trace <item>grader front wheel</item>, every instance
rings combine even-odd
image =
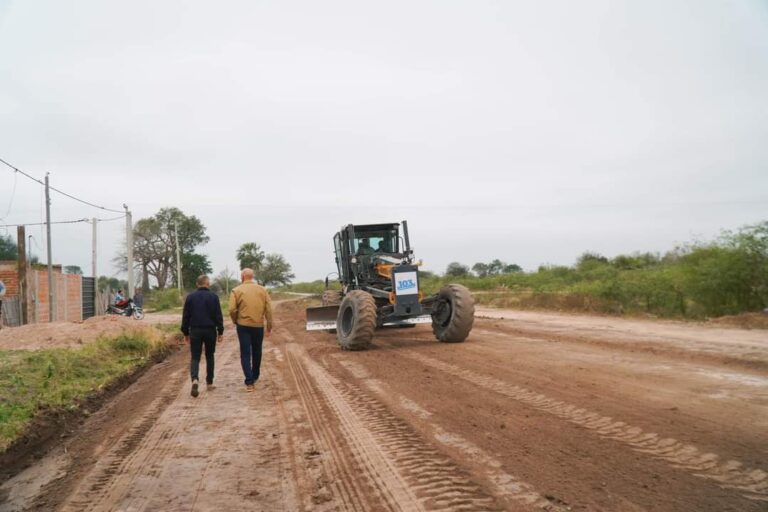
[[[472,329],[474,318],[474,300],[468,289],[462,285],[450,284],[440,288],[432,316],[433,333],[440,342],[463,342],[467,337]]]
[[[345,295],[340,305],[337,320],[337,340],[343,350],[363,350],[367,348],[372,339],[377,322],[377,310],[374,298],[367,292],[360,290],[353,290]]]

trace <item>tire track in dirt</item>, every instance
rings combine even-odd
[[[178,400],[188,392],[181,384],[187,377],[186,370],[182,370],[170,381],[174,384],[168,386],[169,390],[180,388],[177,392],[167,392],[154,403],[106,455],[100,459],[94,468],[62,508],[63,512],[111,510],[114,504],[124,497],[128,498],[126,508],[132,511],[140,511],[145,509],[153,496],[169,455],[181,447],[179,436],[197,406],[191,403],[184,403]],[[160,429],[154,428],[160,417],[176,401],[183,404],[176,408],[172,426]],[[222,368],[231,358],[231,350],[217,364]],[[203,408],[208,398],[206,393],[196,400]]]
[[[672,438],[665,438],[660,435],[609,417],[562,401],[550,398],[540,393],[488,376],[421,354],[403,351],[401,355],[474,384],[480,387],[497,393],[595,432],[599,437],[616,441],[628,445],[634,450],[664,461],[676,468],[686,469],[696,476],[713,481],[724,488],[734,489],[741,492],[743,496],[749,499],[768,502],[768,473],[761,469],[744,467],[743,463],[733,460],[723,461],[719,455],[706,452],[691,444],[687,444]]]
[[[461,436],[445,429],[432,421],[433,414],[421,405],[408,398],[393,391],[382,382],[372,378],[364,367],[354,362],[338,357],[333,357],[341,366],[356,378],[362,380],[367,388],[380,397],[389,399],[399,403],[402,408],[422,419],[428,421],[426,428],[433,439],[450,450],[458,450],[464,456],[481,466],[483,477],[490,482],[494,495],[511,504],[518,505],[522,504],[527,508],[537,509],[555,512],[570,510],[549,500],[537,492],[534,487],[515,476],[501,469],[502,465],[498,460],[473,443]],[[337,376],[335,371],[329,370],[332,375]],[[338,376],[341,381],[344,377]]]
[[[106,455],[102,457],[61,509],[65,512],[92,511],[109,502],[114,491],[120,476],[127,472],[133,467],[140,467],[147,463],[147,459],[156,453],[154,449],[141,449],[150,445],[157,447],[163,440],[163,435],[147,436],[159,417],[176,398],[176,394],[167,392],[154,401],[144,414],[137,420]],[[177,383],[184,376],[183,371],[170,380]],[[140,458],[143,453],[146,457]]]
[[[326,474],[333,479],[329,484],[335,495],[342,503],[344,509],[353,511],[369,509],[364,493],[357,483],[356,472],[342,456],[343,451],[330,427],[332,423],[324,415],[319,406],[321,400],[315,391],[304,369],[289,349],[285,354],[289,369],[299,391],[299,395],[307,414],[315,442],[321,454],[328,454],[329,458],[321,457]]]
[[[494,499],[472,480],[467,472],[453,463],[450,459],[431,447],[406,423],[390,412],[387,407],[352,384],[340,381],[294,346],[288,353],[290,357],[306,368],[326,402],[335,411],[340,429],[356,458],[380,496],[391,510],[496,510],[500,508]]]

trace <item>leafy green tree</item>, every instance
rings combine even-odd
[[[503,271],[504,274],[519,273],[523,271],[522,267],[516,264],[509,264],[504,266]]]
[[[182,256],[194,253],[196,247],[206,244],[209,240],[205,227],[196,216],[184,214],[180,209],[173,207],[169,207],[160,209],[154,216],[138,220],[134,227],[134,256],[140,266],[142,274],[142,288],[149,289],[149,276],[156,280],[158,289],[163,289],[171,282],[176,282],[176,238],[174,232],[174,226],[178,227],[178,244]],[[119,268],[127,271],[127,264],[125,254],[121,253],[118,258]]]
[[[114,277],[99,276],[97,283],[98,289],[103,292],[108,287],[114,292],[120,289],[127,290],[128,286],[127,281],[118,279]]]
[[[576,268],[581,271],[585,271],[593,269],[597,267],[605,265],[609,263],[607,258],[597,253],[591,252],[585,252],[578,258],[576,264]]]
[[[240,265],[240,269],[251,268],[254,272],[258,274],[262,267],[265,261],[265,253],[261,249],[260,245],[254,242],[249,242],[241,245],[236,252],[236,258]]]
[[[621,270],[642,269],[657,266],[661,263],[661,259],[658,254],[646,252],[647,253],[634,253],[630,255],[618,255],[610,261],[610,264],[616,268]]]
[[[210,274],[213,270],[207,255],[195,253],[186,253],[181,255],[182,267],[182,283],[186,289],[195,289],[197,277],[204,274]]]
[[[6,236],[0,235],[0,261],[5,260],[16,260],[18,256],[18,249],[16,244],[10,236]]]
[[[83,275],[83,271],[80,266],[74,265],[68,265],[64,267],[64,273],[69,274]]]
[[[472,270],[478,277],[483,278],[487,276],[489,272],[488,264],[479,262],[472,265]]]
[[[265,286],[286,286],[296,277],[292,272],[291,266],[283,256],[279,254],[274,253],[267,255],[261,268],[256,274],[259,280],[263,282]]]
[[[452,262],[447,265],[445,276],[456,277],[463,277],[469,275],[469,267],[458,262]]]
[[[504,266],[505,268],[505,263],[498,259],[493,259],[488,265],[488,275],[500,275],[503,271]]]

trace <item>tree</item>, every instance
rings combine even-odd
[[[142,287],[148,289],[150,275],[157,281],[157,287],[162,290],[171,282],[176,282],[176,239],[174,235],[174,223],[177,227],[179,248],[182,256],[194,253],[195,248],[208,242],[209,238],[206,234],[206,228],[197,217],[187,215],[177,208],[170,207],[161,209],[152,217],[140,219],[134,227],[134,255],[142,271]],[[127,264],[123,255],[121,269],[126,270]]]
[[[256,274],[259,280],[263,282],[265,286],[284,286],[290,283],[295,276],[291,271],[291,266],[282,255],[274,253],[266,256],[265,260],[260,270]]]
[[[205,274],[210,274],[213,270],[207,255],[195,253],[186,253],[181,255],[182,269],[182,283],[186,289],[190,289],[196,287],[196,281],[198,276]]]
[[[479,263],[475,263],[472,267],[472,270],[478,277],[483,278],[487,276],[488,274],[488,265],[484,263],[480,262],[477,262]]]
[[[0,235],[0,261],[5,260],[16,260],[18,256],[18,250],[17,246],[14,242],[10,236],[4,236]]]
[[[489,263],[485,263],[479,262],[473,265],[472,269],[478,277],[484,277],[505,274],[518,272],[522,272],[522,268],[516,264],[508,264],[498,259],[495,259]]]
[[[236,258],[239,262],[241,270],[245,268],[251,268],[254,272],[258,273],[264,263],[265,258],[265,254],[257,243],[253,242],[243,243],[236,251]]]
[[[69,274],[83,275],[83,271],[80,266],[74,265],[68,265],[64,267],[64,273]]]
[[[499,259],[493,259],[488,265],[488,275],[499,275],[503,273],[503,270],[506,264]]]
[[[598,253],[590,252],[584,252],[577,260],[576,264],[576,268],[581,271],[588,271],[607,264],[609,263],[608,259]]]
[[[463,277],[469,275],[469,268],[465,265],[458,262],[451,262],[447,267],[445,272],[446,276],[455,277]]]
[[[232,288],[236,287],[240,283],[235,277],[234,272],[227,269],[219,272],[213,280],[211,286],[211,290],[218,294],[223,294],[227,296]]]
[[[127,281],[123,280],[119,280],[115,277],[99,276],[97,283],[98,289],[103,292],[108,287],[114,292],[120,289],[127,290],[128,286]]]

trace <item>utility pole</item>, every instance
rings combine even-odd
[[[97,272],[97,225],[98,219],[94,217],[92,220],[92,276],[96,281],[98,277]]]
[[[21,307],[21,324],[25,326],[28,322],[27,287],[27,264],[25,242],[26,244],[25,226],[21,225],[17,227],[17,245],[18,249],[17,266],[19,285],[19,296]]]
[[[128,289],[128,297],[133,299],[134,293],[134,278],[133,271],[134,273],[133,244],[133,238],[132,215],[126,204],[124,206],[126,213],[126,234],[127,256]]]
[[[97,252],[97,225],[98,219],[94,217],[92,220],[92,274],[94,282],[93,296],[94,304],[94,316],[98,315],[98,300],[97,296],[98,288]]]
[[[183,289],[181,269],[180,248],[178,233],[177,223],[178,222],[174,221],[174,228],[176,251],[177,275],[177,279],[178,289],[181,296],[182,290]]]
[[[48,291],[49,313],[49,321],[52,322],[55,320],[54,288],[52,256],[51,237],[51,228],[50,207],[51,203],[50,199],[49,180],[49,173],[46,173],[45,180],[45,192],[46,214],[47,248],[47,258],[48,262],[47,266],[48,272]]]

